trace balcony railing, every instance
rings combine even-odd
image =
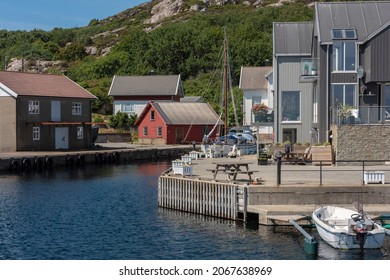
[[[390,125],[390,106],[362,106],[358,107],[342,106],[337,107],[330,107],[330,120],[331,124],[344,125],[350,125],[371,124],[369,125],[378,124],[383,124]]]
[[[318,73],[318,59],[306,58],[305,58],[301,60],[300,67],[300,73],[301,81],[310,80],[317,77]]]
[[[261,111],[256,113],[252,112],[252,122],[254,123],[258,123],[268,125],[272,125],[274,121],[274,110],[270,108],[267,110]]]

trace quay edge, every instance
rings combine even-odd
[[[153,146],[137,146],[130,148],[108,148],[79,151],[47,151],[25,152],[21,151],[17,152],[0,152],[0,171],[28,171],[38,167],[75,166],[79,166],[89,164],[115,164],[129,162],[127,163],[134,162],[138,160],[150,160],[169,159],[179,157],[184,154],[189,152],[192,149],[188,146],[163,146],[159,147]]]

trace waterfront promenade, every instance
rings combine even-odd
[[[347,208],[354,209],[353,203],[357,201],[363,204],[365,211],[374,217],[390,213],[390,166],[384,164],[364,167],[364,171],[380,171],[384,173],[385,181],[380,183],[363,184],[363,165],[345,166],[326,166],[295,164],[281,164],[281,182],[277,185],[277,165],[269,159],[268,165],[258,165],[256,155],[245,155],[234,159],[218,158],[201,158],[192,162],[192,176],[183,176],[189,180],[198,180],[205,182],[236,185],[241,191],[244,187],[247,191],[247,199],[246,212],[258,215],[259,223],[267,225],[279,225],[288,224],[290,219],[301,220],[300,224],[307,224],[304,219],[311,215],[314,209],[322,205],[336,205]],[[216,168],[216,164],[227,160],[234,162],[247,162],[249,170],[254,171],[251,182],[246,174],[238,174],[236,180],[230,182],[226,173],[219,171],[215,179],[212,170]],[[170,173],[169,176],[178,177],[184,177]]]

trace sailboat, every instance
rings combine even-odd
[[[257,154],[257,148],[256,140],[251,131],[240,127],[238,123],[237,113],[234,98],[232,87],[229,63],[228,43],[225,28],[224,33],[224,45],[223,56],[224,60],[223,67],[223,102],[222,111],[220,118],[212,129],[204,138],[202,145],[202,150],[212,149],[216,155],[221,150],[221,156],[244,154]],[[229,130],[228,101],[228,93],[230,87],[231,98],[235,120],[235,127]],[[213,145],[210,149],[208,146],[209,138],[216,129],[220,129],[218,134],[223,135],[215,140]],[[218,124],[222,118],[224,124],[222,129]]]

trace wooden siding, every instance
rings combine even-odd
[[[276,77],[273,78],[278,82],[275,86],[275,99],[274,104],[278,106],[277,115],[275,121],[276,129],[277,131],[275,135],[275,142],[283,142],[282,134],[284,128],[293,128],[297,129],[297,142],[310,142],[310,131],[312,127],[313,115],[312,117],[313,107],[313,83],[299,83],[300,67],[301,57],[278,57],[276,60],[277,66]],[[296,123],[292,122],[281,122],[281,117],[282,113],[281,108],[281,95],[283,91],[299,91],[301,95],[300,107],[301,111],[301,121]]]
[[[13,97],[0,97],[0,116],[1,114],[0,121],[0,151],[16,151],[16,99]]]
[[[318,46],[319,60],[320,70],[318,80],[319,97],[318,104],[318,121],[317,125],[318,133],[318,141],[321,143],[328,141],[328,117],[329,109],[328,105],[329,91],[329,77],[330,59],[328,56],[328,47],[329,46],[325,45]]]
[[[357,84],[357,74],[355,73],[332,73],[331,76],[331,84],[335,83],[350,84]]]
[[[363,47],[362,59],[366,73],[366,82],[390,82],[390,51],[389,53],[390,45],[390,26],[383,31],[371,40],[365,45]]]
[[[17,134],[17,150],[55,150],[55,127],[69,127],[68,141],[70,150],[77,150],[91,147],[91,124],[84,124],[91,122],[91,100],[81,99],[55,98],[20,96],[17,102],[17,108],[18,116],[16,132]],[[61,102],[61,121],[57,123],[51,123],[51,108],[53,99]],[[28,114],[28,101],[39,101],[39,114]],[[81,115],[72,115],[72,102],[80,102],[82,105]],[[33,141],[33,127],[40,127],[40,141]],[[77,139],[77,126],[83,126],[83,139]],[[73,122],[78,124],[68,124]]]

